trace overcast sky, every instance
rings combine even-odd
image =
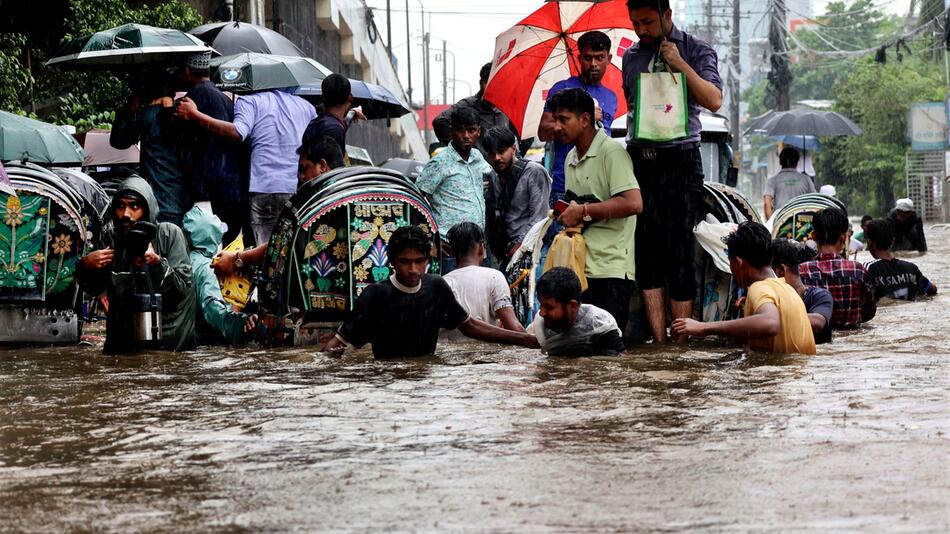
[[[422,102],[422,24],[420,6],[424,6],[426,26],[431,35],[430,68],[431,101],[442,102],[442,76],[443,66],[440,60],[443,40],[448,44],[448,100],[453,102],[477,91],[479,67],[491,59],[495,37],[544,4],[543,0],[421,0],[409,0],[409,18],[412,70],[413,101]],[[393,50],[398,62],[400,79],[406,86],[406,0],[391,0],[393,31]],[[384,40],[386,39],[386,0],[366,0],[368,6],[375,9],[375,19]],[[910,0],[876,0],[874,4],[887,12],[903,14],[908,8]],[[814,0],[814,12],[822,13],[828,0]],[[454,100],[452,77],[460,80],[455,86]]]

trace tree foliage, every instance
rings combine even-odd
[[[845,202],[875,215],[883,215],[903,192],[905,172],[907,119],[912,103],[939,101],[946,99],[947,91],[941,68],[919,53],[903,61],[880,64],[868,59],[859,63],[847,78],[835,86],[835,110],[851,118],[863,128],[864,135],[830,139],[818,156],[818,165],[823,181],[840,185],[838,192]]]
[[[826,14],[817,18],[815,27],[795,31],[789,43],[790,50],[798,48],[789,89],[791,102],[809,99],[835,101],[834,109],[849,117],[863,128],[863,136],[822,138],[823,150],[817,153],[815,163],[819,182],[835,184],[840,197],[857,213],[864,212],[882,215],[904,188],[907,116],[912,103],[942,100],[947,95],[941,66],[932,62],[931,40],[924,38],[899,51],[888,50],[884,64],[875,61],[875,54],[869,53],[856,57],[836,57],[822,54],[829,51],[865,50],[877,47],[903,31],[903,19],[889,17],[876,8],[870,0],[857,0],[851,3],[833,2],[828,4]],[[757,116],[767,111],[764,82],[748,88],[743,95],[748,104],[749,116]]]
[[[58,51],[31,46],[25,36],[17,33],[0,34],[0,107],[11,110],[21,110],[31,103],[55,102],[52,120],[65,124],[73,124],[80,130],[111,124],[116,108],[123,105],[128,93],[128,74],[113,72],[75,72],[42,65]],[[62,33],[58,40],[62,44],[85,35],[127,23],[138,23],[186,31],[203,23],[198,13],[182,0],[173,0],[152,6],[129,0],[69,0],[69,15]],[[25,57],[30,57],[30,69],[26,64]]]

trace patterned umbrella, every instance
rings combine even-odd
[[[597,30],[607,33],[612,43],[612,60],[601,83],[616,93],[618,97],[617,118],[626,114],[626,101],[623,94],[621,69],[623,53],[638,40],[632,26],[624,0],[599,1],[569,1],[549,2],[513,27],[497,37],[492,69],[484,97],[507,115],[524,139],[536,136],[548,90],[557,82],[580,73],[577,57],[577,39],[586,31]]]
[[[121,26],[98,32],[71,41],[58,51],[55,57],[47,61],[46,65],[55,65],[74,69],[130,67],[146,64],[179,64],[186,55],[208,51],[217,54],[213,49],[196,37],[180,30],[160,28],[137,24],[126,24]]]

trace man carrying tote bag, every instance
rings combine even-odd
[[[722,84],[717,67],[717,54],[709,44],[681,31],[673,25],[669,0],[628,0],[627,5],[633,26],[640,40],[624,52],[622,66],[624,90],[629,109],[627,143],[635,174],[640,185],[644,204],[636,229],[635,250],[637,279],[655,343],[667,342],[666,298],[669,298],[673,318],[690,317],[696,292],[693,259],[695,243],[692,231],[702,199],[703,170],[700,149],[700,112],[703,107],[715,113],[722,104]]]

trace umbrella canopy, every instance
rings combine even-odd
[[[193,29],[188,32],[199,38],[223,55],[231,55],[247,52],[251,52],[289,56],[306,56],[299,48],[283,35],[265,27],[234,21],[236,22],[221,22],[206,24]]]
[[[108,68],[136,66],[146,64],[174,64],[181,63],[186,55],[208,51],[217,54],[213,49],[196,37],[180,30],[160,28],[137,24],[127,24],[102,31],[73,40],[62,47],[46,64],[78,69],[85,68]]]
[[[0,111],[0,160],[5,161],[21,160],[45,164],[83,163],[84,151],[77,141],[63,129],[58,126],[6,112]]]
[[[803,136],[816,136],[859,135],[863,133],[860,127],[843,115],[835,112],[801,109],[795,110],[768,113],[754,120],[752,124],[746,130],[746,135],[757,133],[772,136],[784,136],[788,135]]]
[[[361,106],[363,113],[367,119],[396,118],[411,112],[406,107],[393,93],[383,86],[356,80],[350,79],[351,90],[354,100],[354,106]],[[322,87],[318,85],[305,85],[297,88],[292,93],[316,103],[322,101]]]
[[[617,117],[626,114],[626,103],[622,87],[622,57],[625,50],[637,42],[624,0],[549,2],[513,27],[497,37],[491,73],[484,95],[486,99],[505,113],[525,139],[536,136],[548,90],[557,82],[578,74],[580,70],[577,58],[577,39],[586,31],[599,30],[609,35],[613,46],[612,59],[601,83],[616,93],[618,102]]]
[[[305,85],[319,85],[326,76],[333,72],[313,59],[305,57],[284,56],[256,53],[242,53],[216,58],[211,61],[211,67],[213,71],[212,80],[221,89],[240,93],[287,88],[295,88]]]

